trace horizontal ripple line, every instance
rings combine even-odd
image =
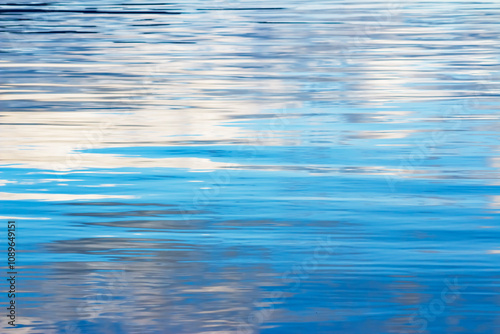
[[[181,14],[181,12],[159,11],[110,11],[88,10],[70,10],[48,9],[0,9],[0,13],[10,13],[8,12],[16,13],[71,13],[94,14],[169,14],[173,15],[177,14]]]
[[[201,8],[197,10],[206,11],[233,11],[252,10],[283,10],[287,8],[282,7],[268,7],[270,8],[262,7],[263,8],[255,7],[244,7],[240,8]]]

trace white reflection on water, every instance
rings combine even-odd
[[[59,201],[82,200],[109,199],[131,199],[136,196],[105,195],[89,194],[75,195],[77,194],[66,194],[44,193],[34,194],[36,193],[8,193],[0,192],[0,200],[12,201],[21,200],[29,200],[52,201]]]
[[[498,1],[393,2],[293,1],[189,1],[182,3],[126,3],[111,1],[2,5],[1,41],[0,84],[1,191],[2,217],[22,220],[20,233],[23,299],[20,333],[236,333],[240,323],[255,323],[254,330],[263,333],[385,333],[420,332],[408,319],[441,293],[446,278],[457,277],[469,289],[426,326],[430,333],[490,333],[500,328],[498,303],[494,297],[498,286],[498,200],[499,58],[500,9]],[[328,234],[342,247],[292,290],[295,282],[281,280],[282,274],[314,255],[314,241]],[[249,316],[274,306],[273,314],[257,324]],[[286,298],[275,304],[269,297],[269,291],[286,291]],[[161,10],[180,12],[175,15],[156,13]],[[390,177],[396,186],[390,189],[385,178]],[[32,10],[6,13],[6,8]],[[126,284],[115,283],[124,273]]]

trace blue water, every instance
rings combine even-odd
[[[3,312],[2,333],[188,333],[233,334],[374,333],[500,333],[500,154],[500,43],[500,1],[385,2],[373,1],[190,1],[165,3],[153,1],[58,1],[0,3],[0,218],[17,222],[17,328],[10,329]],[[7,295],[2,292],[1,305],[8,305]]]

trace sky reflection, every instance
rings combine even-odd
[[[498,333],[500,326],[498,294],[499,219],[499,57],[499,1],[391,2],[349,2],[281,0],[271,4],[265,1],[144,3],[109,0],[98,2],[7,3],[0,5],[0,128],[0,218],[19,223],[19,333],[236,333]]]

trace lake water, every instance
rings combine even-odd
[[[0,193],[2,221],[17,221],[17,328],[12,330],[1,313],[4,333],[180,333],[288,334],[329,333],[500,333],[500,144],[499,140],[500,1],[265,1],[190,1],[169,3],[112,0],[3,3],[0,7],[0,136],[1,140]],[[8,305],[7,295],[2,293],[2,305]]]

